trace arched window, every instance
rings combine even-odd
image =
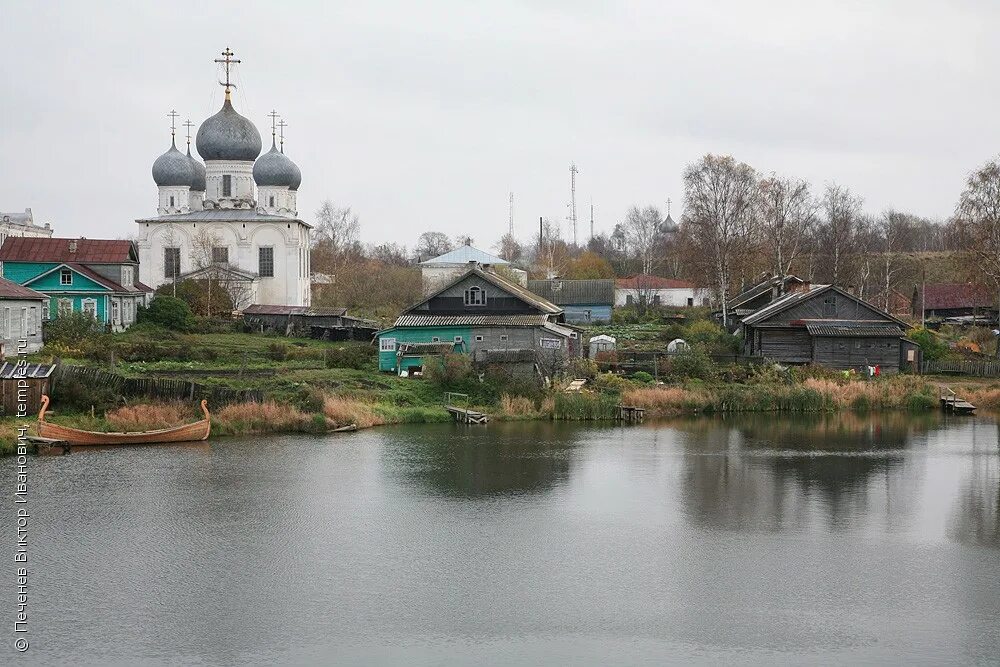
[[[464,302],[466,306],[486,306],[486,292],[478,286],[472,286],[464,292]]]

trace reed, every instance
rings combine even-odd
[[[225,406],[213,414],[213,431],[220,435],[239,435],[284,432],[309,432],[317,430],[317,425],[311,416],[288,404],[281,404],[271,401],[255,402],[234,403]]]
[[[361,428],[365,428],[386,423],[386,419],[376,411],[372,405],[349,397],[328,395],[324,398],[322,411],[324,416],[330,423],[332,427],[339,427],[353,424]]]
[[[563,420],[608,420],[615,419],[618,411],[619,400],[617,396],[600,393],[562,393],[555,395],[553,418]]]
[[[189,405],[179,402],[167,402],[151,404],[138,404],[119,408],[106,413],[105,420],[112,430],[121,432],[134,431],[142,431],[168,428],[184,424],[192,420],[192,412]]]
[[[505,393],[501,395],[499,405],[499,416],[506,419],[522,419],[536,416],[538,412],[533,401],[527,397],[519,396],[514,396]]]

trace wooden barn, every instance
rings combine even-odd
[[[985,285],[975,285],[967,283],[928,283],[915,286],[911,300],[911,313],[916,318],[924,318],[928,320],[941,320],[947,318],[973,317],[996,321],[997,315],[996,294]]]
[[[276,333],[288,336],[298,336],[337,341],[354,340],[371,342],[378,328],[377,323],[348,315],[346,308],[325,308],[319,307],[254,304],[243,310],[244,323],[252,332],[267,333]]]
[[[50,393],[51,376],[56,366],[49,364],[26,363],[19,361],[14,362],[3,362],[0,366],[0,399],[2,403],[3,415],[9,417],[17,416],[19,404],[23,404],[25,414],[33,419],[41,407],[41,395]]]
[[[741,327],[745,354],[785,364],[804,364],[813,363],[837,369],[862,369],[869,366],[877,366],[885,373],[919,370],[920,354],[918,345],[905,337],[906,323],[838,287],[831,285],[805,286],[778,299],[743,319]]]

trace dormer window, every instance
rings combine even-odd
[[[485,306],[487,301],[486,292],[478,286],[474,286],[464,291],[464,302],[466,306]]]
[[[67,286],[72,284],[72,271],[69,269],[62,269],[60,272],[60,285]]]

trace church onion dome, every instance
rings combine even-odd
[[[292,189],[301,181],[301,175],[297,167],[291,160],[278,150],[272,142],[272,149],[257,159],[253,168],[253,176],[255,183],[259,186],[286,186]]]
[[[173,141],[170,149],[156,159],[152,166],[152,177],[157,186],[191,186],[194,176],[194,170],[187,156],[179,152]]]
[[[197,152],[205,161],[216,160],[254,161],[260,153],[262,146],[260,134],[252,122],[235,111],[228,97],[220,111],[203,122],[198,131],[196,139]]]
[[[206,191],[206,169],[204,165],[193,157],[190,152],[189,146],[186,157],[189,161],[193,171],[190,189],[197,192],[202,192]]]
[[[295,163],[289,160],[294,170],[294,177],[289,187],[291,191],[297,191],[301,182],[301,172]]]

